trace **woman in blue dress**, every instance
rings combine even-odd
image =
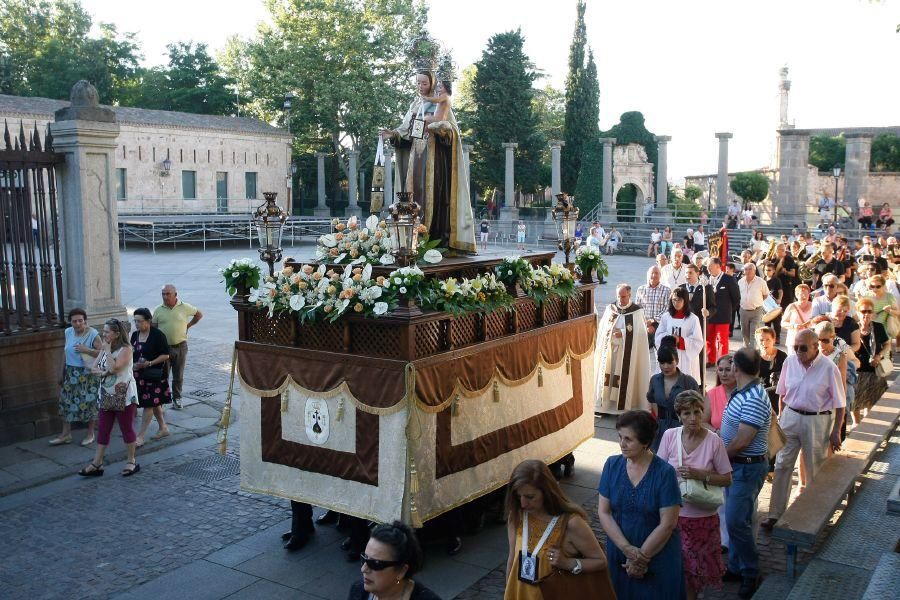
[[[628,411],[619,416],[616,425],[622,454],[608,458],[602,472],[599,487],[599,521],[607,535],[607,553],[611,578],[618,597],[640,600],[659,599],[681,599],[685,597],[680,536],[677,527],[681,498],[675,470],[649,450],[657,428],[654,418],[647,411]]]

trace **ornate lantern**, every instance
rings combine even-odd
[[[418,231],[420,207],[415,201],[411,200],[412,193],[403,191],[396,194],[398,201],[390,206],[390,211],[392,222],[393,235],[395,242],[393,252],[399,266],[407,266],[414,263],[417,255],[418,245]]]
[[[571,269],[570,254],[576,248],[578,241],[575,237],[575,232],[579,214],[579,209],[574,206],[573,198],[563,192],[556,195],[557,203],[552,212],[553,218],[557,223],[559,238],[559,249],[563,251],[565,255],[565,265]]]
[[[281,239],[284,225],[289,215],[275,203],[278,194],[274,192],[264,192],[265,204],[258,207],[253,216],[256,227],[260,246],[259,251],[261,260],[270,266],[270,275],[274,276],[274,263],[280,261],[282,257]]]

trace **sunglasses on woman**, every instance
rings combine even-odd
[[[809,348],[808,346],[804,344],[805,345],[794,345],[793,348],[796,354],[797,353],[803,353],[807,352]]]
[[[390,567],[402,564],[400,561],[389,561],[370,558],[365,554],[361,552],[360,556],[361,562],[374,571],[381,571]]]
[[[833,338],[819,338],[818,341],[819,343],[826,344],[830,344],[833,342]]]

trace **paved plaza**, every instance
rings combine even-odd
[[[288,528],[290,512],[287,500],[242,492],[239,488],[239,425],[230,428],[228,454],[216,453],[215,422],[227,393],[236,320],[216,269],[234,257],[255,256],[255,251],[241,247],[204,251],[187,249],[150,251],[130,249],[122,253],[122,298],[128,309],[159,304],[161,284],[171,282],[179,288],[179,297],[201,308],[205,318],[191,332],[183,411],[167,410],[173,436],[157,442],[150,441],[138,451],[141,473],[127,480],[119,476],[125,451],[116,429],[104,478],[82,479],[74,473],[92,457],[94,450],[72,445],[50,448],[45,438],[0,449],[0,535],[9,550],[0,566],[0,595],[4,598],[142,598],[240,599],[244,598],[343,599],[359,574],[359,564],[346,562],[338,547],[343,536],[332,527],[319,527],[310,545],[297,553],[287,553],[281,546],[280,534]],[[464,535],[462,552],[452,558],[445,555],[442,542],[426,543],[427,559],[425,570],[416,577],[444,598],[502,599],[507,545],[505,525],[490,521],[481,530]],[[576,449],[576,475],[564,482],[564,490],[592,516],[592,527],[602,537],[596,517],[596,487],[605,458],[619,451],[611,418],[597,419],[594,437]],[[639,285],[651,260],[643,257],[615,256],[608,259],[613,280]],[[764,573],[784,572],[784,546],[760,534]],[[311,254],[311,245],[284,252],[301,260]],[[601,302],[613,300],[614,284],[600,286]],[[736,586],[705,598],[735,598]],[[769,488],[767,483],[758,508],[767,510]],[[235,408],[240,411],[240,396],[235,396]]]

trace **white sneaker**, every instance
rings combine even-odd
[[[172,406],[173,409],[178,410],[182,409],[183,407],[180,399],[173,399]]]

